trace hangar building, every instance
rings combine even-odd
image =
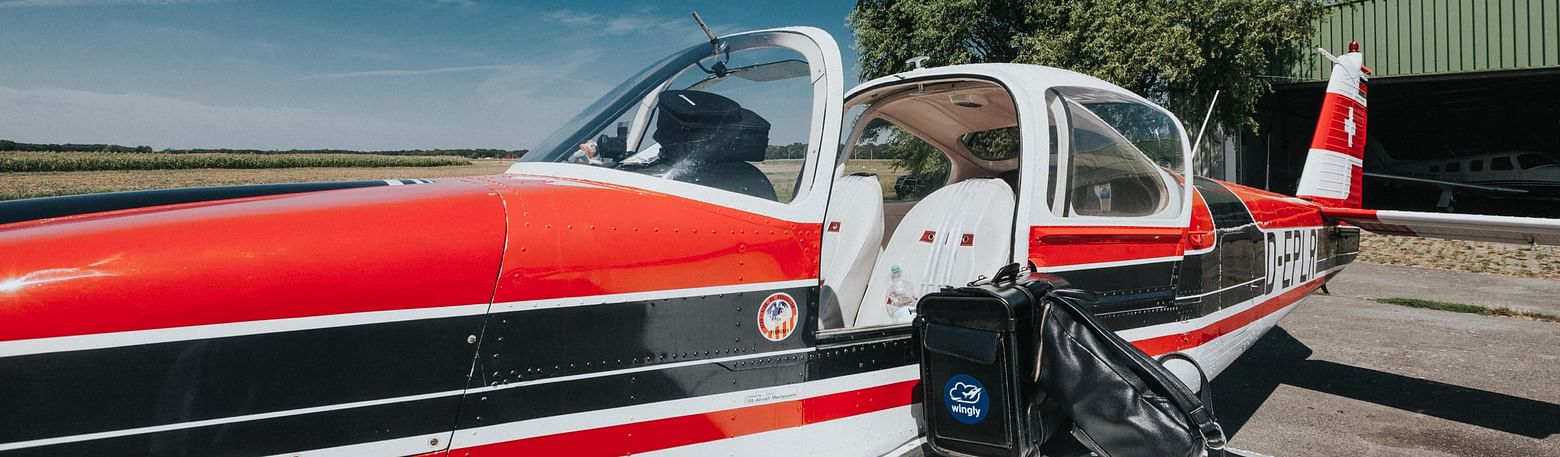
[[[1351,41],[1358,41],[1373,75],[1369,83],[1366,205],[1377,207],[1560,217],[1560,69],[1560,0],[1359,0],[1328,3],[1312,34],[1312,45],[1342,54]],[[1223,157],[1203,157],[1208,174],[1288,194],[1294,189],[1308,149],[1331,64],[1311,53],[1277,72],[1274,93],[1261,100],[1256,117],[1262,128],[1209,153]],[[1407,180],[1372,177],[1372,173],[1471,184],[1494,189],[1457,188],[1448,202],[1441,194],[1454,187],[1414,184]]]

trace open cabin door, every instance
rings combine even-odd
[[[1027,257],[1039,272],[1057,275],[1074,287],[1098,293],[1102,301],[1093,310],[1113,324],[1132,326],[1149,324],[1138,320],[1160,320],[1159,312],[1173,313],[1176,278],[1185,249],[1183,243],[1189,223],[1192,194],[1185,180],[1191,165],[1185,132],[1173,115],[1136,95],[1102,88],[1056,87],[1043,93],[1048,134],[1048,160],[1035,160],[1031,173],[1048,177],[1042,189],[1033,189],[1023,211],[1028,218]]]

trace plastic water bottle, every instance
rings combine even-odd
[[[887,304],[887,311],[893,323],[906,323],[912,321],[916,315],[916,304],[918,299],[913,292],[913,288],[907,280],[903,279],[901,269],[897,264],[890,268],[890,283]]]

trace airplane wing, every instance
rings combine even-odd
[[[1520,189],[1453,182],[1439,180],[1366,172],[1362,174],[1367,177],[1396,181],[1403,183],[1437,187],[1444,192],[1447,191],[1491,197],[1521,197],[1529,191]]]
[[[1341,208],[1322,208],[1323,216],[1331,220],[1347,222],[1374,233],[1403,236],[1526,244],[1560,245],[1560,219],[1403,211]]]

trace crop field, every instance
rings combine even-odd
[[[477,159],[459,159],[467,165],[427,167],[322,167],[255,169],[110,170],[63,172],[0,172],[0,200],[121,191],[249,184],[384,179],[431,178],[491,175],[500,174],[512,164],[513,160]]]
[[[427,178],[494,175],[503,173],[514,161],[505,159],[466,159],[455,157],[385,156],[355,154],[203,154],[12,152],[0,152],[0,200],[136,190],[250,184],[383,179]],[[770,178],[778,191],[788,196],[802,165],[802,160],[770,160],[756,164]],[[847,173],[869,172],[877,174],[887,193],[892,191],[894,180],[905,171],[894,169],[890,160],[856,160],[847,165]],[[65,165],[71,157],[86,157],[73,168]],[[93,161],[134,161],[136,166],[120,163],[94,164]],[[222,166],[192,168],[197,163]],[[157,159],[143,158],[151,156],[175,156]],[[158,165],[164,169],[143,169]],[[274,167],[259,167],[263,164],[274,164]],[[15,163],[34,163],[24,167]],[[286,156],[304,156],[289,160]]]
[[[179,154],[157,153],[71,152],[14,152],[0,152],[0,173],[23,172],[58,172],[124,170],[232,169],[252,169],[341,167],[428,167],[469,165],[470,161],[461,157],[438,156],[401,156],[358,154],[263,154],[195,153]]]
[[[773,159],[754,163],[768,178],[776,190],[777,196],[783,201],[788,201],[796,180],[801,170],[803,161],[798,159]],[[907,170],[893,167],[893,160],[853,160],[847,163],[845,173],[846,175],[865,172],[875,174],[884,191],[884,195],[893,195],[893,185],[898,177],[907,174]]]

